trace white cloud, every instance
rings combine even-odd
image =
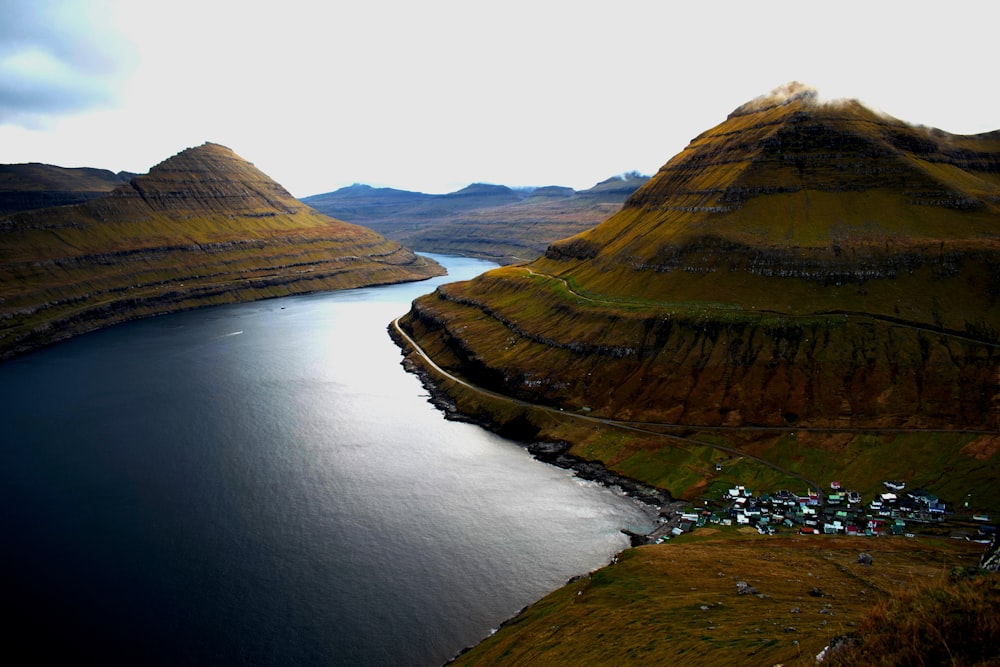
[[[0,124],[17,125],[30,128],[48,128],[58,117],[115,104],[124,81],[131,69],[130,47],[124,37],[106,27],[110,6],[104,3],[79,0],[1,0],[0,5],[3,21],[0,25]]]
[[[48,38],[34,37],[50,60],[48,74],[28,80],[38,92],[53,92],[46,131],[0,128],[0,161],[34,160],[142,171],[180,150],[209,140],[228,145],[301,197],[357,182],[436,192],[452,190],[473,181],[587,187],[614,174],[634,169],[652,173],[699,133],[722,121],[735,107],[794,79],[817,88],[823,97],[854,97],[900,118],[959,133],[1000,128],[999,94],[990,82],[994,53],[992,30],[1000,11],[993,3],[843,2],[833,7],[798,2],[606,3],[512,0],[505,3],[381,0],[321,3],[297,0],[268,3],[187,0],[159,3],[117,0],[100,4],[76,2],[46,3],[47,16],[88,6],[87,21],[64,21],[46,29],[64,36],[67,50],[57,50]],[[27,84],[21,94],[0,94],[0,99],[38,113],[47,108]],[[101,41],[85,67],[65,56]],[[9,52],[10,30],[0,29],[0,64]],[[75,90],[60,67],[76,67]],[[120,56],[122,42],[133,44],[137,54]],[[82,111],[103,104],[104,111]]]

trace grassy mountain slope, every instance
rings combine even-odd
[[[619,209],[623,201],[647,179],[635,173],[608,179],[589,189],[580,191],[555,186],[518,190],[496,185],[474,184],[457,192],[444,195],[433,195],[357,185],[329,193],[303,198],[304,202],[329,215],[367,226],[416,250],[480,257],[504,264],[538,258],[550,242],[590,228]]]
[[[301,204],[275,182],[227,148],[213,143],[184,151],[99,198],[80,205],[35,210],[0,216],[0,354],[7,356],[107,324],[143,316],[199,306],[307,292],[422,279],[441,273],[442,269],[368,229],[329,218]]]
[[[443,368],[495,392],[594,418],[621,420],[706,443],[704,449],[656,435],[570,423],[505,406],[461,388],[449,388],[460,411],[500,423],[517,423],[524,437],[569,440],[574,454],[692,499],[716,482],[744,483],[738,476],[716,475],[712,465],[725,451],[746,452],[810,479],[835,479],[850,471],[861,490],[877,488],[881,479],[897,477],[943,488],[956,500],[970,493],[992,507],[1000,506],[989,480],[1000,473],[997,454],[1000,443],[1000,132],[966,137],[909,125],[875,113],[854,102],[821,103],[809,89],[795,88],[745,105],[696,139],[600,226],[552,244],[542,258],[525,265],[503,267],[469,282],[447,285],[418,301],[402,323]]]
[[[1000,134],[958,138],[882,118],[854,103],[821,106],[811,95],[739,109],[726,122],[699,137],[630,198],[621,211],[593,229],[554,244],[534,263],[492,272],[471,283],[449,286],[418,303],[410,320],[452,338],[464,371],[503,391],[567,407],[588,406],[600,414],[643,420],[715,425],[924,426],[996,429],[1000,267]]]
[[[920,539],[843,540],[826,537],[764,537],[740,534],[724,536],[710,529],[670,544],[645,546],[622,553],[617,563],[581,577],[535,603],[452,664],[459,666],[488,665],[676,665],[713,667],[717,665],[816,665],[815,657],[835,637],[859,633],[870,609],[916,589],[942,590],[953,567],[975,566],[982,546],[945,540]],[[951,632],[954,653],[960,654],[960,643],[981,640]],[[743,580],[759,593],[738,595],[737,583]],[[858,563],[858,554],[863,551],[872,555],[872,566]],[[996,602],[978,606],[988,616],[996,613]],[[933,634],[935,625],[924,622],[923,629]],[[926,645],[934,645],[935,635],[929,634]],[[921,664],[917,662],[889,662],[893,664]],[[864,661],[837,664],[874,664]],[[958,609],[959,615],[976,608]]]

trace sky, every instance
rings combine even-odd
[[[266,2],[207,0],[0,0],[0,163],[42,162],[67,167],[85,166],[142,173],[179,151],[209,141],[226,145],[300,198],[357,183],[432,193],[452,192],[474,182],[524,186],[562,185],[582,189],[627,170],[652,174],[700,133],[720,123],[737,106],[794,80],[816,88],[824,99],[850,98],[909,122],[964,135],[1000,129],[1000,88],[997,84],[999,3],[991,0],[906,1],[672,1],[508,0],[501,2],[426,0],[285,0]]]

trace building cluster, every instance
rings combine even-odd
[[[865,501],[858,492],[844,489],[839,482],[832,482],[827,493],[812,488],[803,495],[784,490],[758,496],[745,486],[739,485],[724,491],[718,499],[709,500],[704,506],[682,509],[676,506],[663,512],[660,526],[649,535],[649,542],[660,543],[705,525],[752,526],[761,534],[794,531],[804,535],[819,534],[863,536],[898,535],[912,536],[913,524],[929,524],[941,522],[955,513],[936,495],[924,489],[907,490],[905,482],[891,480],[883,482],[884,490]],[[988,514],[971,514],[972,525],[960,522],[950,533],[952,538],[988,543],[996,537],[996,527]]]
[[[715,524],[755,526],[760,533],[773,533],[779,528],[793,529],[803,534],[837,534],[874,536],[887,534],[898,535],[907,534],[907,522],[929,523],[944,520],[948,508],[937,496],[923,489],[906,490],[905,483],[896,481],[884,481],[885,491],[864,502],[860,494],[854,491],[843,489],[840,482],[831,482],[829,492],[825,493],[812,489],[801,495],[785,490],[758,496],[744,486],[731,487],[722,496],[716,510],[698,509],[695,525]]]

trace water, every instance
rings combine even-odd
[[[107,663],[338,665],[437,665],[484,637],[503,620],[576,574],[599,567],[628,544],[620,529],[647,529],[653,512],[620,494],[535,461],[519,446],[472,425],[445,421],[416,378],[402,370],[400,353],[385,332],[388,322],[440,282],[468,278],[493,265],[475,260],[438,257],[451,271],[447,279],[206,309],[134,322],[103,330],[0,365],[0,505],[5,611],[9,648],[34,649],[37,658],[95,654]]]

